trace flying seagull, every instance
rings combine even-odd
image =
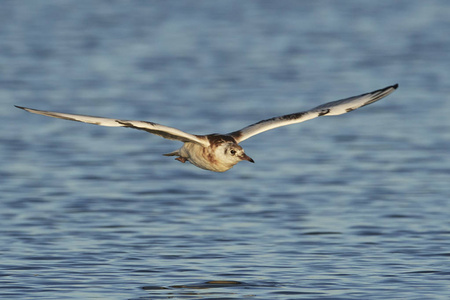
[[[245,160],[254,163],[253,159],[247,155],[239,144],[243,141],[257,134],[279,127],[302,122],[321,116],[330,116],[343,114],[378,101],[391,93],[398,88],[398,83],[375,91],[348,98],[327,103],[306,111],[275,117],[257,122],[237,131],[225,134],[220,134],[196,135],[187,133],[175,128],[170,127],[151,122],[144,121],[124,120],[82,115],[71,114],[39,110],[18,106],[16,107],[32,113],[68,120],[88,123],[97,125],[115,127],[125,127],[143,130],[167,139],[180,141],[184,143],[182,147],[175,151],[163,155],[168,156],[177,156],[176,160],[184,163],[187,161],[200,168],[217,172],[223,172],[228,170],[241,161]]]

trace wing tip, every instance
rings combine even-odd
[[[393,85],[390,87],[396,89],[399,87],[399,84],[397,83]]]
[[[14,105],[15,107],[23,110],[29,112],[34,112],[35,110],[25,107],[17,105]]]

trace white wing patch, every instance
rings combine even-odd
[[[116,127],[125,127],[143,130],[170,140],[176,140],[184,142],[192,142],[200,144],[204,146],[209,146],[209,143],[207,139],[203,137],[190,134],[182,131],[178,129],[162,125],[155,123],[142,121],[124,120],[115,119],[84,115],[71,114],[47,111],[39,110],[18,106],[16,107],[32,113],[39,114],[51,117],[80,122],[103,126]]]
[[[390,94],[398,88],[398,84],[396,84],[391,86],[368,93],[344,99],[326,103],[307,111],[290,114],[263,120],[248,126],[240,130],[230,133],[229,134],[239,143],[257,134],[279,127],[302,122],[321,116],[325,116],[338,115],[346,113],[375,102]]]

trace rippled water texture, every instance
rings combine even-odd
[[[449,116],[450,2],[445,1],[90,1],[3,1],[0,10],[0,98],[1,104],[0,167],[0,299],[449,299],[450,268],[450,123]],[[243,142],[244,149],[257,163],[242,162],[226,173],[212,173],[161,155],[179,148],[180,143],[130,129],[101,127],[32,115],[14,108],[13,104],[57,111],[152,121],[199,134],[232,131],[262,119],[310,108],[325,102],[367,92],[399,82],[400,88],[384,100],[343,116],[325,117],[264,133]]]

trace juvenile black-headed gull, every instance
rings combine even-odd
[[[217,172],[223,172],[228,170],[240,161],[244,160],[254,163],[253,159],[246,155],[239,143],[257,134],[279,127],[298,123],[322,116],[340,115],[370,104],[379,100],[393,92],[399,86],[396,84],[382,89],[356,96],[323,104],[312,109],[305,111],[272,118],[260,121],[237,131],[225,134],[193,135],[174,128],[151,122],[113,119],[83,115],[70,114],[38,110],[19,106],[15,106],[29,112],[57,118],[88,123],[98,125],[116,127],[125,127],[143,130],[170,140],[177,140],[184,143],[180,149],[164,155],[169,156],[179,156],[175,159],[183,163],[187,161],[200,168]]]

